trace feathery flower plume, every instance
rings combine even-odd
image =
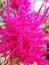
[[[44,58],[44,55],[49,54],[49,52],[45,51],[44,49],[47,44],[48,42],[49,44],[49,40],[47,38],[46,40],[46,35],[47,37],[48,33],[44,33],[44,28],[40,28],[40,25],[42,25],[46,19],[46,15],[49,8],[47,8],[46,13],[45,11],[44,15],[40,15],[40,14],[35,12],[29,13],[30,9],[29,8],[30,3],[29,0],[11,0],[11,4],[12,4],[11,6],[7,0],[6,5],[6,15],[4,16],[3,14],[2,16],[4,23],[5,29],[3,29],[0,25],[0,36],[1,34],[0,39],[3,41],[1,42],[0,43],[0,53],[3,53],[6,59],[7,53],[8,50],[9,52],[10,59],[11,61],[16,58],[17,58],[17,62],[15,62],[19,65],[20,63],[24,63],[22,64],[26,65],[30,64],[31,65],[35,62],[38,64],[36,65],[49,65],[49,61]],[[14,7],[14,10],[11,10],[16,12],[19,14],[17,16],[13,16],[12,17],[11,12],[10,8],[13,9]],[[18,11],[16,11],[16,8],[18,8]],[[16,15],[16,13],[14,13],[12,14]]]

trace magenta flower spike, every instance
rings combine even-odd
[[[49,44],[49,40],[47,39],[46,38],[49,33],[45,33],[44,31],[45,29],[44,28],[40,28],[40,24],[41,26],[45,21],[46,20],[49,7],[47,8],[46,12],[42,15],[40,15],[40,10],[37,14],[37,12],[28,13],[30,12],[30,7],[29,9],[31,2],[30,4],[29,0],[11,0],[11,6],[10,3],[8,0],[6,0],[6,15],[1,14],[3,15],[2,16],[4,23],[5,29],[1,29],[3,28],[0,26],[0,35],[2,35],[2,37],[0,37],[0,40],[1,38],[2,42],[0,42],[0,53],[3,53],[6,59],[7,53],[7,51],[11,52],[9,53],[10,59],[11,61],[16,58],[17,58],[17,62],[15,62],[19,65],[20,63],[24,63],[22,64],[26,65],[30,64],[31,65],[35,62],[38,64],[36,65],[49,65],[49,61],[47,59],[46,60],[44,56],[47,54],[49,54],[49,52],[46,51],[45,48],[46,45]],[[11,11],[13,11],[14,16],[11,15]],[[16,17],[17,12],[18,14]]]

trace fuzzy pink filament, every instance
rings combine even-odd
[[[44,32],[44,28],[40,28],[39,26],[44,23],[44,22],[46,19],[46,15],[47,11],[43,14],[45,15],[40,16],[40,14],[33,12],[34,13],[29,13],[30,9],[29,11],[29,6],[27,5],[31,5],[30,4],[28,0],[11,0],[12,3],[15,4],[15,9],[17,5],[18,7],[18,16],[13,16],[13,18],[10,14],[10,10],[7,9],[9,8],[7,8],[6,12],[7,10],[6,14],[7,14],[5,18],[4,15],[2,16],[4,21],[5,25],[6,28],[4,29],[3,30],[1,26],[0,29],[0,34],[3,36],[0,38],[2,41],[2,43],[0,45],[0,52],[4,53],[5,58],[7,55],[7,51],[10,51],[9,56],[10,54],[10,58],[11,60],[15,58],[18,58],[17,64],[21,63],[21,62],[25,64],[23,65],[33,64],[34,61],[35,63],[36,61],[37,65],[47,65],[45,64],[49,65],[49,61],[44,58],[43,55],[48,54],[49,54],[49,52],[46,52],[44,49],[45,46],[48,42],[49,44],[49,40],[44,38],[48,35],[45,33]],[[6,6],[9,7],[13,8],[11,7],[14,5],[9,6],[9,4]]]

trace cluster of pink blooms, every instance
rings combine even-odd
[[[19,65],[21,62],[25,64],[23,65],[27,65],[29,64],[32,65],[35,61],[37,64],[38,65],[49,65],[49,61],[44,58],[44,55],[49,54],[49,52],[45,51],[45,49],[44,49],[47,44],[48,42],[49,44],[49,40],[47,38],[46,40],[46,35],[47,37],[48,33],[44,33],[44,28],[40,28],[40,25],[43,24],[46,19],[46,15],[49,8],[48,8],[44,14],[43,15],[39,15],[41,14],[35,12],[29,13],[30,9],[29,10],[30,2],[27,0],[11,0],[11,5],[9,5],[9,2],[6,2],[7,6],[6,11],[6,16],[2,15],[3,19],[5,24],[3,25],[7,28],[3,29],[2,28],[0,25],[0,34],[1,36],[2,34],[2,38],[0,35],[0,39],[3,41],[1,42],[0,43],[0,53],[4,53],[5,58],[7,55],[7,51],[10,51],[9,56],[10,54],[10,59],[11,61],[16,58],[18,58],[17,63]],[[17,17],[15,12],[14,15],[16,16],[11,16],[10,13],[10,7],[12,10],[12,6],[16,12],[19,12],[18,13]],[[18,11],[16,11],[17,7],[18,9]]]

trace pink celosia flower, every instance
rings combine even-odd
[[[1,37],[2,43],[1,41],[2,44],[0,46],[0,54],[1,52],[4,53],[5,58],[7,55],[7,51],[10,51],[10,53],[9,53],[11,61],[13,60],[11,59],[18,58],[17,63],[18,64],[22,62],[23,63],[25,64],[23,65],[32,64],[33,64],[34,60],[38,65],[47,65],[45,64],[49,65],[49,61],[47,60],[43,57],[45,54],[49,54],[49,52],[47,52],[44,50],[45,46],[49,41],[48,39],[46,39],[44,38],[48,35],[45,33],[44,32],[44,28],[40,28],[40,25],[43,24],[46,19],[46,15],[47,11],[44,13],[45,14],[41,16],[41,15],[35,12],[33,13],[28,13],[28,11],[27,12],[26,9],[27,6],[28,8],[27,8],[27,9],[30,10],[28,9],[29,7],[28,7],[29,3],[29,1],[25,0],[21,0],[24,1],[25,3],[25,7],[24,4],[22,1],[23,4],[20,4],[22,5],[20,9],[19,7],[18,13],[19,12],[18,16],[13,16],[15,17],[10,16],[10,13],[8,9],[7,12],[9,12],[9,14],[5,13],[7,14],[5,18],[3,14],[3,18],[5,25],[6,28],[4,29],[3,30],[0,26],[0,34],[3,36]],[[12,0],[12,2],[16,3],[14,2],[16,1],[17,4],[17,1],[18,1],[18,5],[21,5],[19,4],[19,0]],[[24,13],[25,11],[25,15]]]

